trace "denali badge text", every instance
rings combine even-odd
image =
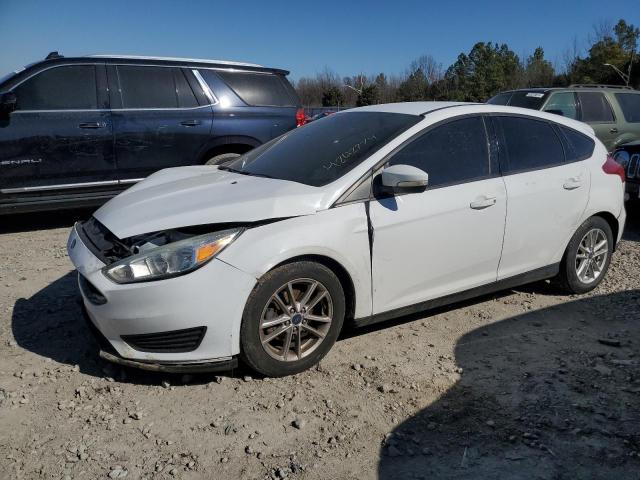
[[[38,159],[26,159],[10,160],[6,160],[0,161],[0,166],[22,165],[29,164],[37,164],[42,163],[42,159],[40,158],[36,158]]]

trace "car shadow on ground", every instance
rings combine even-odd
[[[184,383],[204,384],[215,380],[216,375],[231,376],[243,376],[249,374],[246,368],[241,367],[225,373],[217,374],[204,373],[196,375],[185,375],[145,371],[131,368],[123,368],[99,358],[99,345],[82,314],[76,272],[70,272],[47,286],[28,299],[22,298],[15,301],[12,317],[12,332],[15,340],[19,346],[40,356],[51,359],[59,363],[77,366],[82,373],[98,377],[110,377],[117,381],[141,384],[159,384],[167,379],[172,385]]]
[[[65,210],[41,212],[21,214],[14,214],[3,216],[0,225],[0,234],[7,233],[28,232],[38,230],[44,230],[67,227],[72,227],[75,222],[79,220],[86,220],[91,216],[95,208],[91,209],[85,209]]]
[[[459,381],[434,403],[399,425],[389,434],[381,447],[378,471],[380,479],[429,478],[482,479],[486,478],[523,479],[637,478],[640,465],[640,290],[630,290],[607,295],[589,297],[513,317],[472,331],[458,339],[455,348],[455,368],[463,368]]]

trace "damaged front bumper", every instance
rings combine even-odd
[[[121,356],[112,346],[91,320],[84,305],[81,301],[82,315],[97,341],[99,345],[99,356],[105,360],[122,366],[135,368],[150,371],[166,373],[208,373],[228,371],[235,369],[238,365],[238,361],[236,357],[225,357],[213,359],[209,361],[147,361],[127,359]]]

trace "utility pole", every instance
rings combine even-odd
[[[631,69],[633,60],[633,56],[632,55],[632,59],[629,65],[628,73],[626,73],[626,74],[614,65],[607,63],[604,64],[604,66],[608,66],[612,68],[623,80],[624,81],[626,86],[629,86],[630,80]]]

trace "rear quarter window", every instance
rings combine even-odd
[[[592,156],[595,146],[594,140],[585,135],[570,128],[562,126],[558,126],[563,138],[565,146],[565,156],[567,162],[572,162],[584,160]]]
[[[624,116],[626,121],[630,123],[640,123],[640,94],[634,93],[616,93],[615,97],[619,104]]]
[[[247,104],[253,106],[268,106],[291,107],[297,106],[298,101],[286,79],[280,75],[267,73],[234,72],[224,71],[216,72],[231,89]]]

